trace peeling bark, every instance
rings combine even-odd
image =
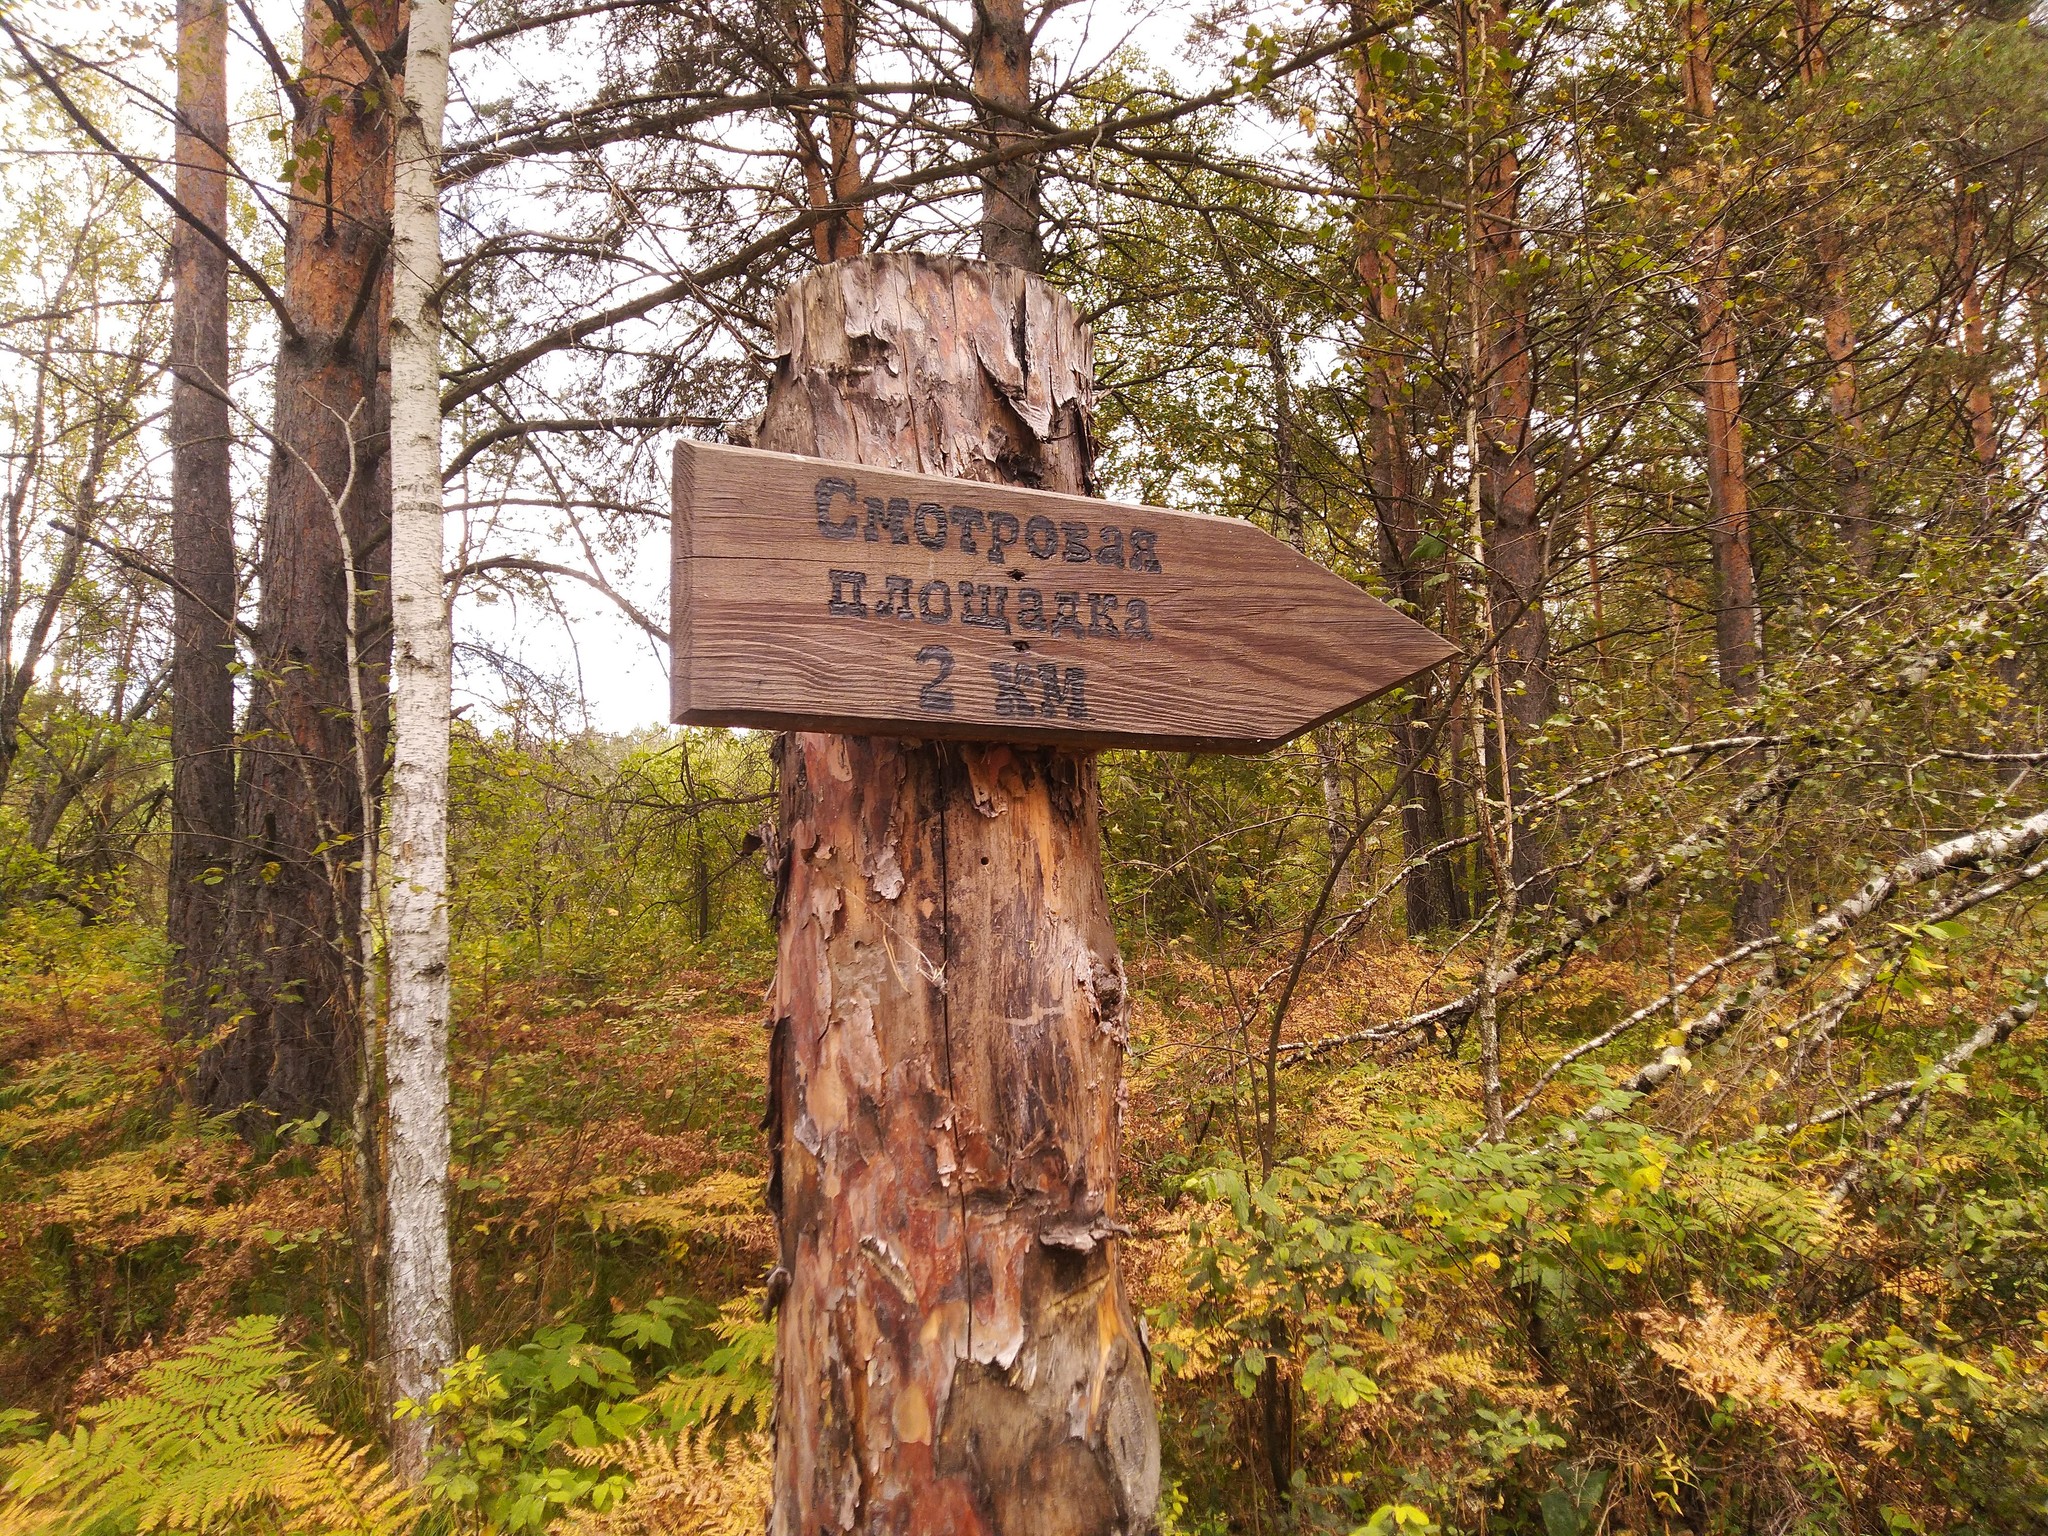
[[[1116,1157],[1128,1001],[1102,879],[1094,759],[1045,749],[802,734],[783,742],[779,969],[771,993],[771,1197],[779,1222],[775,1501],[770,1530],[780,1536],[836,1531],[1068,1536],[1150,1530],[1158,1483],[1158,1445],[1143,1344],[1117,1269]],[[1091,337],[1062,297],[1018,270],[894,254],[840,263],[799,282],[778,308],[779,366],[757,441],[764,448],[1073,492],[1091,491]]]

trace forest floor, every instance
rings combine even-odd
[[[1269,1529],[1276,1479],[1295,1480],[1294,1523],[1328,1529],[1705,1530],[1700,1510],[1775,1489],[1805,1511],[1787,1530],[1878,1529],[1857,1508],[1904,1529],[1954,1528],[1958,1479],[2034,1454],[2048,1345],[2031,1164],[1981,1176],[1967,1232],[1929,1195],[1901,1228],[1845,1223],[1805,1179],[1694,1135],[1735,1086],[1693,1082],[1659,1110],[1659,1131],[1624,1126],[1539,1153],[1474,1147],[1480,1089],[1468,1048],[1282,1072],[1279,1146],[1262,1159],[1255,1088],[1264,1025],[1238,1002],[1253,986],[1173,946],[1129,956],[1135,994],[1122,1186],[1126,1274],[1150,1322],[1167,1457],[1170,1530]],[[622,1442],[648,1423],[765,1422],[769,1338],[757,1301],[774,1246],[764,1195],[765,955],[743,952],[656,976],[515,976],[474,957],[460,986],[454,1147],[459,1327],[473,1374],[442,1408],[450,1460],[437,1475],[451,1530],[534,1530],[616,1494],[622,1474],[576,1451]],[[13,913],[0,929],[0,1439],[61,1427],[238,1316],[277,1316],[307,1401],[337,1432],[368,1443],[379,1430],[364,1258],[375,1240],[353,1151],[317,1125],[284,1126],[258,1146],[183,1106],[173,1088],[188,1062],[163,1039],[154,991],[158,952],[140,928]],[[1547,987],[1541,1022],[1508,1015],[1507,1077],[1520,1082],[1665,977],[1664,945],[1618,938]],[[1288,1022],[1290,1036],[1315,1037],[1410,1012],[1456,982],[1423,947],[1381,942],[1316,973]],[[1933,1178],[1963,1179],[1988,1156],[1985,1141],[1936,1150]],[[1290,1434],[1275,1444],[1265,1373],[1284,1379]],[[1606,1075],[1561,1084],[1557,1109],[1591,1101]],[[2007,1107],[2032,1121],[2043,1084],[2027,1080]],[[1920,1459],[1929,1434],[1955,1465],[1935,1476]],[[1941,993],[1883,1003],[1943,1016]]]

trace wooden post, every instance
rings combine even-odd
[[[771,995],[770,1132],[781,1257],[769,1289],[778,1310],[774,1536],[842,1532],[1080,1536],[1150,1530],[1160,1473],[1145,1351],[1118,1273],[1116,1167],[1128,1003],[1101,872],[1095,759],[1050,748],[801,734],[783,740],[779,964]],[[943,475],[1091,492],[1092,338],[1065,298],[1013,268],[893,253],[840,262],[797,282],[778,307],[779,365],[757,441],[764,448]]]

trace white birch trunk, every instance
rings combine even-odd
[[[413,0],[395,155],[391,340],[392,595],[394,759],[388,866],[389,1023],[385,1058],[389,1108],[387,1325],[394,1397],[422,1403],[437,1389],[454,1350],[447,1196],[450,1143],[448,1079],[449,941],[446,889],[451,635],[444,590],[438,289],[441,281],[438,178],[452,25],[451,0]],[[417,1414],[394,1424],[394,1461],[402,1476],[416,1481],[424,1469],[431,1425]]]

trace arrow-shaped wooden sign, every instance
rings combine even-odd
[[[679,722],[835,732],[1253,752],[1278,745],[1454,655],[1455,647],[1252,525],[1229,519],[686,441],[674,460],[672,717]]]

